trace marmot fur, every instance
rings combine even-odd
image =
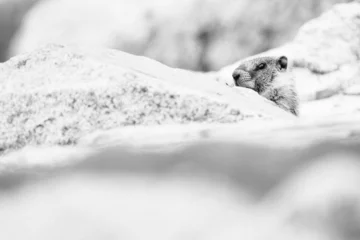
[[[276,103],[281,108],[297,116],[298,116],[299,112],[298,108],[299,102],[294,79],[288,67],[288,60],[286,56],[279,57],[259,57],[243,61],[234,71],[232,75],[235,82],[235,86],[244,87],[252,89],[259,93],[262,96]]]

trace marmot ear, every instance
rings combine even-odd
[[[282,56],[278,59],[277,63],[279,67],[280,70],[286,70],[288,65],[288,60],[286,56]]]

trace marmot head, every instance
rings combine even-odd
[[[286,72],[288,64],[288,60],[286,56],[282,56],[280,57],[260,57],[245,61],[240,64],[234,71],[232,75],[235,82],[235,86],[250,88],[260,93],[264,91],[273,81],[281,72]]]

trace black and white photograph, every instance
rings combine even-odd
[[[360,240],[360,0],[0,0],[0,240]]]

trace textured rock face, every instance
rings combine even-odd
[[[10,52],[11,56],[32,50],[40,44],[57,42],[63,44],[75,43],[83,45],[88,44],[113,48],[135,54],[144,55],[174,67],[199,70],[216,70],[241,58],[281,45],[293,37],[302,23],[318,15],[333,4],[345,0],[295,0],[290,2],[286,0],[273,1],[259,0],[254,5],[252,0],[245,1],[223,0],[188,0],[184,1],[166,0],[143,1],[115,0],[47,0],[39,3],[28,13],[23,25],[13,43]]]
[[[355,84],[359,84],[360,66],[359,53],[360,37],[360,2],[354,2],[346,4],[339,4],[323,14],[318,18],[307,23],[301,28],[293,41],[287,44],[282,47],[271,50],[259,55],[287,55],[292,61],[293,71],[296,78],[297,86],[300,96],[303,101],[308,100],[314,100],[328,97],[340,93]],[[219,80],[232,85],[231,73],[240,63],[236,63],[221,70],[217,75]]]
[[[35,144],[53,143],[62,144],[74,144],[79,137],[98,129],[109,129],[120,126],[135,125],[150,125],[193,122],[204,123],[218,122],[225,123],[234,123],[249,119],[254,120],[263,118],[272,119],[280,118],[291,119],[290,115],[254,93],[245,89],[230,89],[218,83],[212,81],[207,75],[172,69],[154,61],[111,50],[84,50],[73,48],[66,48],[56,45],[51,45],[37,51],[14,58],[0,66],[0,85],[1,93],[0,98],[2,150],[20,147],[30,143]]]

